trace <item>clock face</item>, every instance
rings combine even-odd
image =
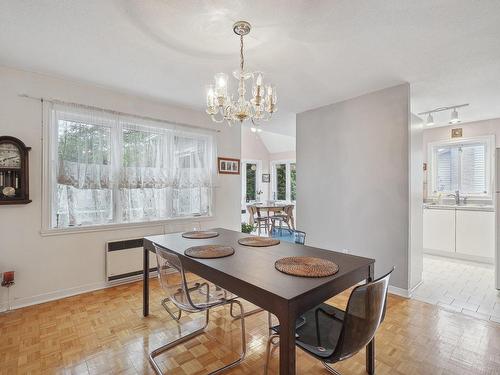
[[[21,168],[21,155],[20,151],[16,145],[9,143],[0,144],[0,168]]]

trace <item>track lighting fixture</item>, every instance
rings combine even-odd
[[[431,126],[435,125],[434,119],[433,116],[434,113],[439,112],[446,111],[451,109],[452,110],[450,119],[449,124],[456,124],[460,122],[459,116],[458,113],[457,108],[465,107],[469,105],[468,103],[464,104],[456,105],[451,106],[435,108],[435,109],[419,113],[417,114],[420,115],[427,115],[426,124],[427,126]]]

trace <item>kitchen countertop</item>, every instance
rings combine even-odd
[[[423,206],[424,209],[429,209],[452,210],[476,211],[494,212],[494,206],[491,204],[472,203],[462,204],[456,205],[458,204],[452,204],[440,203],[442,204],[432,202],[430,203],[424,203]]]

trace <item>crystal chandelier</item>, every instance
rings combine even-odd
[[[237,100],[228,94],[228,76],[224,73],[217,73],[214,78],[215,82],[206,88],[207,112],[214,122],[220,123],[227,121],[230,126],[234,123],[238,122],[242,123],[249,119],[252,121],[251,131],[256,132],[260,132],[259,124],[261,120],[268,121],[277,109],[276,105],[277,101],[276,88],[272,85],[264,85],[263,78],[263,73],[258,71],[252,73],[244,71],[243,37],[249,33],[251,29],[251,25],[245,21],[238,21],[233,26],[233,30],[240,38],[240,69],[233,72],[233,76],[238,80]],[[251,78],[253,79],[252,92],[252,97],[249,101],[245,97],[246,92],[245,81]]]

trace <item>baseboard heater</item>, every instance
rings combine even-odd
[[[106,269],[107,281],[111,283],[130,281],[136,280],[142,278],[143,270],[143,241],[142,237],[137,239],[129,239],[112,241],[106,242]],[[149,254],[150,274],[149,272],[150,277],[156,275],[157,268],[156,258],[154,254],[150,252]]]

